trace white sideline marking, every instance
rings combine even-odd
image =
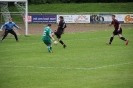
[[[33,66],[0,66],[0,68],[34,68],[47,69],[61,69],[74,70],[92,70],[101,69],[105,68],[114,67],[125,65],[132,64],[133,62],[127,62],[129,63],[124,63],[112,65],[103,66],[90,68],[72,68],[58,67],[47,67]]]

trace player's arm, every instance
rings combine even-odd
[[[58,29],[59,28],[62,26],[58,25]]]
[[[63,26],[62,28],[64,29],[62,30],[63,32],[64,35],[64,31],[66,27],[66,23],[64,21]]]
[[[118,31],[120,31],[121,25],[118,21]]]
[[[51,33],[52,37],[54,36],[54,32]]]
[[[60,21],[58,27],[55,31],[55,32],[61,27],[61,23]]]
[[[64,34],[65,27],[64,29],[63,27],[62,32]]]
[[[109,23],[109,27],[110,26],[113,24]]]
[[[0,29],[1,31],[6,25],[6,23],[2,25]]]
[[[55,40],[52,35],[52,32],[50,31],[48,31],[48,33],[50,37],[53,41]]]
[[[53,34],[49,34],[49,35],[53,41],[55,40],[52,35]]]
[[[111,26],[113,24],[113,20],[110,24],[109,22],[109,26]]]
[[[59,29],[61,27],[62,23],[60,20],[58,27]]]
[[[64,30],[63,28],[62,34],[64,34]]]
[[[56,32],[60,27],[58,24],[58,28],[54,31]]]
[[[14,23],[14,27],[18,28],[16,29],[21,29],[21,27],[17,26],[14,22],[13,25]]]

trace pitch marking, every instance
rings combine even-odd
[[[34,70],[34,68],[47,69],[61,69],[74,70],[93,70],[107,68],[111,67],[115,67],[119,66],[132,64],[133,62],[127,62],[129,63],[124,63],[111,65],[103,66],[90,68],[73,68],[59,67],[49,67],[35,66],[0,66],[0,68],[33,68]]]

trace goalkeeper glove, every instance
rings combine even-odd
[[[1,32],[3,30],[1,29],[0,29]]]
[[[20,26],[18,29],[22,29]]]

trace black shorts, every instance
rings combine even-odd
[[[114,35],[122,34],[122,28],[120,28],[119,32],[118,29],[115,29],[113,32]]]
[[[58,39],[60,39],[62,34],[62,32],[57,32],[59,31],[55,32],[54,33]]]

